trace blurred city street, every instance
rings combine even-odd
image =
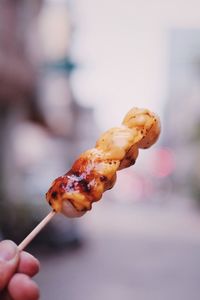
[[[17,1],[5,0],[0,2],[0,199],[0,240],[11,239],[18,245],[43,218],[50,208],[44,200],[45,195],[54,179],[63,176],[59,189],[64,189],[60,199],[56,189],[50,195],[50,204],[61,204],[60,200],[69,199],[77,205],[86,205],[80,200],[95,201],[111,185],[104,179],[114,180],[115,176],[106,166],[117,162],[120,170],[115,188],[103,194],[103,200],[93,205],[93,209],[80,219],[67,219],[58,214],[35,239],[28,250],[41,261],[41,270],[35,278],[41,292],[41,300],[196,300],[200,298],[200,105],[200,2],[193,0],[125,1],[59,0]],[[140,119],[132,126],[121,121],[132,107],[146,108],[159,115],[161,122],[161,135],[156,145],[146,151],[139,148],[148,148],[157,139],[152,138],[157,121],[147,128]],[[93,147],[101,149],[102,153],[95,150],[82,155],[88,164],[81,163],[78,170],[71,172],[73,185],[66,185],[70,177],[64,176],[82,152]],[[109,139],[99,139],[100,133],[114,127],[106,134]],[[134,162],[138,159],[133,168],[128,168],[127,161]],[[90,163],[89,153],[94,153],[94,163]],[[97,185],[92,192],[95,176]],[[138,131],[141,135],[138,141]]]
[[[199,281],[200,277],[200,215],[196,212],[181,205],[174,208],[178,201],[174,201],[173,208],[149,204],[134,204],[133,206],[114,203],[104,200],[100,203],[96,204],[93,211],[78,221],[85,239],[84,245],[78,250],[71,252],[65,251],[52,253],[48,255],[40,252],[34,253],[41,261],[41,273],[35,278],[41,289],[41,300],[56,300],[71,299],[92,300],[109,299],[113,300],[130,299],[145,300],[168,299],[195,300],[199,299],[200,289]]]

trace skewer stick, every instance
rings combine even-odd
[[[24,250],[33,239],[47,224],[54,216],[57,213],[54,211],[52,211],[37,225],[31,232],[18,246],[19,251],[20,251]]]

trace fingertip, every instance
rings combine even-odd
[[[0,242],[0,260],[2,260],[6,262],[9,262],[16,258],[19,252],[17,246],[13,241],[9,240],[2,240],[4,241]]]
[[[20,260],[18,268],[18,273],[23,273],[31,277],[35,275],[39,272],[40,267],[40,263],[39,262],[34,256],[27,252],[23,251],[20,254]]]
[[[16,300],[26,299],[27,300],[38,300],[39,298],[40,292],[39,294],[39,289],[36,283],[30,279],[27,275],[18,273],[13,276],[8,285],[8,291],[11,297],[12,298]]]
[[[3,290],[8,283],[10,279],[15,272],[17,268],[19,261],[19,252],[17,248],[17,246],[14,242],[7,240],[3,240],[5,241],[0,242],[0,291]]]

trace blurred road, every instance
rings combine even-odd
[[[130,300],[170,300],[199,300],[200,292],[200,215],[191,210],[180,210],[155,206],[137,205],[124,205],[104,201],[95,206],[94,210],[78,221],[85,239],[85,244],[82,248],[72,252],[63,251],[48,255],[44,253],[35,253],[41,261],[41,273],[35,278],[41,289],[41,300],[103,300],[119,300],[123,299]]]

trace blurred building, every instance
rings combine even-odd
[[[175,29],[170,32],[170,50],[169,79],[169,97],[165,111],[165,121],[164,125],[165,135],[164,144],[174,150],[176,166],[173,179],[175,180],[176,186],[189,193],[193,192],[193,189],[197,189],[200,183],[199,164],[200,130],[200,29]]]
[[[65,173],[76,156],[88,147],[97,129],[95,125],[92,108],[81,107],[73,96],[70,85],[70,75],[76,65],[70,60],[71,28],[70,15],[66,1],[17,1],[5,0],[0,3],[0,78],[2,83],[0,87],[0,121],[1,125],[0,180],[1,192],[0,227],[4,237],[13,239],[18,243],[50,209],[44,200],[44,195],[53,179]],[[76,238],[76,231],[72,222],[64,219],[53,220],[50,225],[51,230],[45,231],[38,237],[38,241],[47,243],[60,245]]]

